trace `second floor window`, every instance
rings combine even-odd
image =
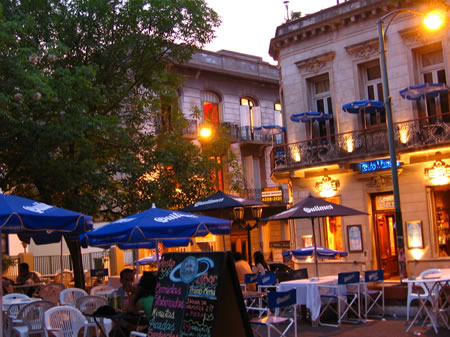
[[[325,74],[310,80],[310,87],[312,94],[313,106],[313,110],[324,113],[333,115],[333,107],[331,94],[330,89],[330,84],[328,74]],[[328,137],[335,134],[334,127],[334,118],[328,119],[330,120],[314,121],[312,122],[311,133],[311,138]]]
[[[447,83],[446,74],[444,63],[443,51],[441,47],[436,47],[433,49],[428,51],[422,52],[418,54],[418,59],[420,70],[421,83]],[[439,96],[426,99],[426,107],[423,100],[418,101],[419,115],[421,117],[428,117],[430,123],[434,123],[436,118],[442,119],[446,122],[450,122],[449,95],[447,94],[440,94]]]
[[[220,121],[219,107],[220,99],[218,95],[213,92],[209,91],[207,91],[202,93],[203,116],[203,119],[208,121],[212,123],[214,125],[218,125]]]
[[[249,97],[244,97],[240,99],[240,112],[241,132],[243,139],[254,139],[253,128],[261,126],[261,115],[259,106],[256,106],[256,101]]]
[[[365,96],[364,98],[369,100],[384,101],[383,94],[382,82],[380,66],[378,60],[377,60],[362,65],[360,68],[365,90]],[[384,109],[380,111],[375,111],[363,112],[361,115],[363,122],[363,128],[368,128],[381,125],[385,125],[386,119],[385,111]]]

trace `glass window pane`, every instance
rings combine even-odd
[[[369,81],[381,78],[381,73],[379,65],[377,64],[378,65],[370,66],[367,69],[367,78]]]
[[[329,91],[329,83],[328,79],[322,79],[314,82],[315,90],[315,94],[327,92]]]
[[[443,63],[443,55],[441,50],[438,50],[422,54],[422,63],[423,67],[431,66],[434,65],[438,64]]]

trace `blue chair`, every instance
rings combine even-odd
[[[338,285],[328,286],[324,285],[319,287],[319,293],[321,289],[326,289],[327,293],[320,295],[321,302],[326,305],[321,310],[319,317],[319,324],[324,326],[339,327],[348,313],[351,312],[356,315],[357,319],[346,319],[345,322],[352,323],[357,323],[361,321],[360,304],[360,295],[361,291],[360,280],[360,272],[347,272],[338,274]],[[326,323],[321,321],[321,317],[328,311],[333,311],[337,316],[337,324]],[[337,310],[333,308],[332,304],[337,304]],[[352,307],[357,303],[357,308]]]
[[[255,327],[254,331],[258,336],[262,336],[258,330],[261,327],[267,327],[267,335],[265,336],[271,337],[271,332],[272,330],[276,331],[278,336],[282,337],[286,337],[286,334],[291,327],[294,326],[294,332],[293,336],[297,336],[297,331],[296,290],[294,289],[284,292],[268,292],[268,301],[267,308],[261,310],[266,314],[261,317],[253,319],[249,322]],[[282,332],[277,326],[279,325],[283,325],[288,324]],[[289,310],[281,310],[283,309],[291,309]]]
[[[385,310],[384,284],[384,270],[380,269],[381,270],[375,270],[365,271],[364,280],[364,284],[361,291],[364,298],[365,305],[364,308],[364,318],[367,319],[370,311],[376,308],[381,311],[381,315],[372,315],[372,317],[383,317]],[[375,283],[379,286],[381,286],[381,290],[369,289],[369,285]]]
[[[255,284],[255,286],[257,282],[257,278],[258,274],[254,273],[244,274],[244,290],[246,291],[248,290],[247,287],[249,284]]]
[[[259,274],[257,275],[257,279],[258,291],[265,291],[269,289],[276,289],[277,287],[277,277],[275,272],[266,272],[263,274]]]

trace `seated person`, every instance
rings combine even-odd
[[[37,274],[34,272],[29,271],[29,265],[26,263],[22,263],[20,264],[19,265],[19,274],[16,280],[16,285],[22,285],[40,283],[40,280]],[[35,290],[35,287],[24,287],[22,291],[30,297],[32,296]]]
[[[13,293],[14,291],[14,287],[13,289],[14,283],[15,282],[5,277],[2,277],[2,280],[3,294]]]
[[[112,294],[117,296],[121,296],[122,300],[123,301],[127,302],[129,297],[135,292],[134,282],[135,278],[135,274],[134,270],[127,268],[121,271],[120,275],[120,279],[121,287],[120,287]],[[129,305],[125,302],[125,306]]]
[[[139,282],[136,293],[131,297],[128,305],[127,312],[138,312],[143,309],[147,319],[147,322],[150,321],[151,316],[153,307],[153,302],[154,298],[157,279],[155,272],[144,272]]]
[[[247,261],[243,260],[242,254],[239,252],[233,252],[233,257],[235,261],[235,266],[237,274],[239,281],[240,284],[245,284],[245,274],[249,274],[253,273],[250,266]],[[255,290],[255,286],[251,284],[247,285],[247,290]]]

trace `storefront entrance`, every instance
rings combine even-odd
[[[375,195],[372,199],[374,207],[374,219],[376,242],[376,251],[378,263],[378,266],[384,270],[385,278],[393,277],[398,275],[398,259],[397,250],[396,231],[394,225],[393,194],[384,194],[382,195]]]
[[[233,252],[237,251],[241,253],[243,257],[243,259],[247,261],[248,263],[248,243],[247,236],[245,235],[236,235],[232,234],[231,237],[231,247]]]

